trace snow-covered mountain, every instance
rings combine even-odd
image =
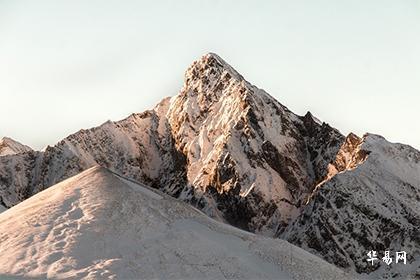
[[[32,150],[31,148],[20,143],[12,139],[7,137],[4,137],[0,139],[0,156],[13,155],[15,154],[27,152]]]
[[[230,223],[252,231],[263,232],[270,232],[277,228],[279,223],[286,224],[293,219],[300,206],[311,191],[314,184],[325,175],[328,163],[333,160],[344,138],[338,131],[325,124],[318,124],[309,112],[305,117],[297,116],[264,91],[253,86],[218,56],[214,54],[208,54],[200,60],[193,63],[186,73],[184,86],[178,96],[173,98],[167,115],[176,147],[186,158],[187,183],[194,187],[181,193],[180,197],[189,201],[193,200],[211,216],[221,217]]]
[[[32,152],[18,155],[12,160],[0,160],[0,194],[5,205],[9,207],[54,184],[96,164],[100,164],[146,184],[160,188],[167,193],[192,203],[211,216],[252,231],[274,234],[279,224],[285,225],[296,216],[298,210],[312,190],[314,185],[325,176],[327,164],[333,160],[344,138],[338,131],[325,124],[318,123],[310,113],[303,117],[295,115],[265,92],[249,84],[231,67],[215,54],[207,54],[197,61],[186,71],[184,87],[176,97],[164,99],[153,110],[138,114],[134,114],[119,122],[108,122],[96,128],[80,131],[68,137],[53,147],[49,147],[43,152]]]
[[[415,231],[420,219],[419,203],[420,179],[418,151],[405,145],[389,143],[377,136],[369,135],[362,139],[352,134],[345,138],[338,130],[320,121],[309,112],[304,116],[296,115],[264,91],[253,86],[217,55],[209,53],[193,63],[187,70],[183,87],[178,95],[163,100],[153,109],[116,122],[109,121],[98,127],[77,132],[42,152],[30,151],[7,157],[0,157],[0,204],[10,207],[55,184],[97,164],[190,203],[216,219],[252,232],[286,239],[340,266],[360,272],[370,272],[378,267],[367,267],[366,252],[372,250],[393,249],[410,243],[410,274],[420,257],[418,236]],[[385,229],[394,224],[391,242],[379,233],[379,229]],[[372,231],[366,236],[367,224]]]
[[[283,240],[261,237],[215,221],[209,218],[191,206],[157,191],[117,175],[102,167],[93,167],[34,196],[0,215],[0,275],[12,275],[22,277],[65,279],[73,278],[102,279],[284,279],[350,279],[350,276],[330,264]]]

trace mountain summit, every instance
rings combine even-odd
[[[295,115],[263,90],[257,88],[246,81],[230,66],[215,54],[207,54],[193,64],[186,72],[184,85],[179,94],[172,98],[167,115],[168,121],[174,140],[176,149],[182,153],[187,160],[186,171],[187,185],[193,186],[179,194],[182,199],[192,200],[212,216],[221,217],[230,223],[252,231],[274,231],[280,222],[286,225],[296,214],[297,210],[311,192],[317,181],[321,180],[326,173],[327,164],[333,160],[344,138],[338,131],[325,124],[320,124],[310,119]]]
[[[121,121],[105,123],[98,127],[78,131],[42,152],[27,151],[7,158],[0,156],[0,203],[10,207],[55,184],[97,164],[192,204],[211,217],[252,232],[286,239],[342,267],[362,273],[378,272],[380,276],[389,275],[390,267],[366,265],[365,256],[368,250],[399,250],[398,244],[403,244],[410,253],[409,264],[412,269],[419,260],[420,242],[415,230],[420,220],[418,201],[420,194],[420,173],[419,152],[409,146],[390,143],[381,137],[371,134],[360,138],[352,133],[346,137],[325,122],[321,122],[309,112],[304,116],[296,115],[263,90],[252,85],[220,57],[210,53],[195,61],[186,71],[183,86],[178,95],[163,100],[152,110],[132,115]],[[381,228],[389,229],[393,234],[384,235],[379,232]],[[409,270],[395,274],[401,276],[416,270]]]
[[[0,156],[11,155],[27,152],[32,150],[31,148],[20,143],[12,139],[7,137],[4,137],[0,139]]]

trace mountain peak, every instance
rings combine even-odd
[[[13,139],[8,137],[2,137],[0,140],[0,156],[11,155],[30,151],[33,150],[29,147],[20,143]]]
[[[232,77],[240,81],[245,80],[237,71],[218,55],[210,52],[204,55],[199,59],[193,62],[187,70],[185,74],[185,81],[187,86],[192,82],[197,82],[197,80],[201,80],[204,84],[216,80],[223,79],[228,80]]]
[[[1,138],[0,141],[1,143],[14,142],[16,141],[11,138],[5,136]]]
[[[212,64],[213,62],[217,62],[217,65],[221,67],[227,66],[231,66],[228,63],[217,54],[215,53],[209,52],[205,54],[197,61],[200,61],[202,63],[207,64],[205,63]]]
[[[359,143],[360,145],[360,143],[363,139],[356,135],[355,133],[351,132],[346,136],[346,140],[344,140],[348,143],[350,143],[354,145],[357,143]]]
[[[203,57],[216,59],[217,60],[221,62],[225,62],[224,61],[218,54],[211,52],[209,52],[204,55],[203,56]]]

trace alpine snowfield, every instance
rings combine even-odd
[[[349,276],[330,264],[285,241],[261,237],[212,220],[194,208],[157,191],[123,178],[102,167],[94,167],[41,192],[0,215],[0,275],[8,276],[62,279],[60,278],[114,279],[250,279],[345,279]]]

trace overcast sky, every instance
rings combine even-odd
[[[309,111],[346,134],[352,131],[360,135],[366,132],[381,134],[393,142],[403,142],[420,149],[420,7],[420,0],[324,1],[214,1],[185,1],[11,1],[0,1],[0,136],[9,136],[38,149],[51,145],[77,130],[99,125],[109,119],[118,120],[131,114],[151,108],[164,97],[177,94],[182,84],[184,72],[191,62],[207,52],[217,53],[240,72],[248,81],[264,89],[293,111],[302,115]]]

